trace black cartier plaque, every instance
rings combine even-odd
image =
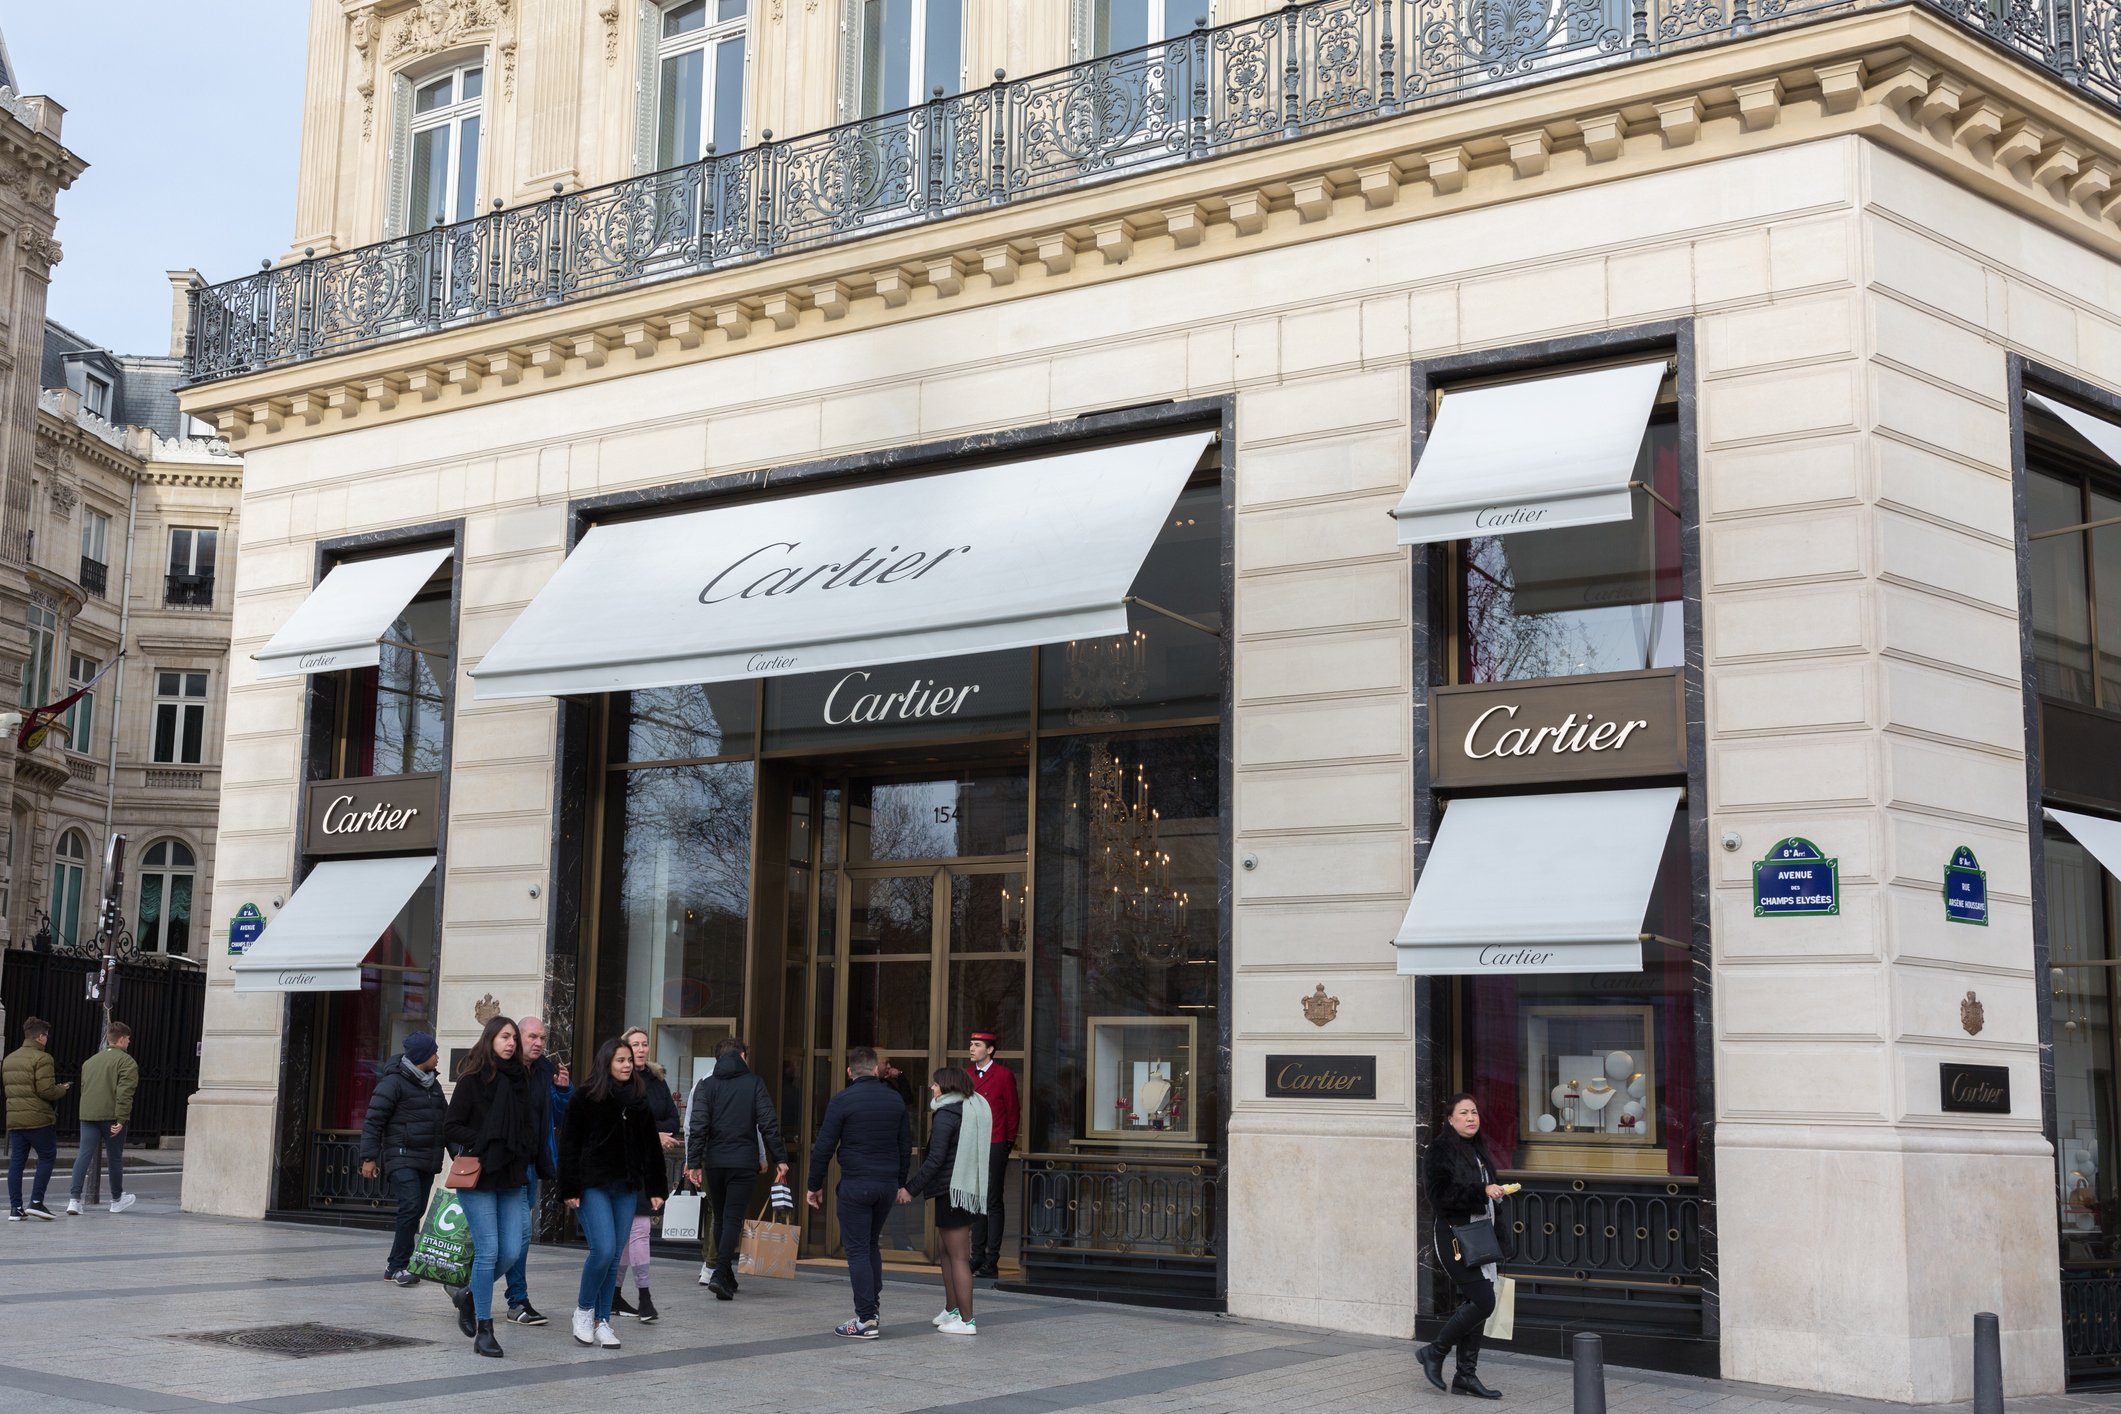
[[[1940,1064],[1940,1095],[1942,1110],[1949,1113],[2009,1114],[2011,1110],[2009,1068],[2004,1066],[1975,1065],[1945,1062]]]
[[[1377,1095],[1377,1058],[1373,1055],[1270,1055],[1266,1056],[1265,1093],[1268,1098],[1374,1100]]]

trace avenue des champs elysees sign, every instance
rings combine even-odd
[[[303,850],[311,856],[432,852],[437,848],[440,813],[440,776],[433,773],[387,777],[368,777],[312,782],[308,788],[304,813]]]
[[[1431,701],[1430,773],[1435,787],[1452,788],[1669,776],[1686,770],[1682,673],[1673,671],[1595,675],[1531,683],[1498,683],[1434,689]]]

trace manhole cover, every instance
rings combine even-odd
[[[183,1334],[176,1338],[203,1344],[282,1355],[294,1358],[375,1351],[432,1344],[428,1341],[308,1323]]]

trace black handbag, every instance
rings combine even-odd
[[[1492,1220],[1484,1217],[1451,1228],[1454,1254],[1465,1268],[1474,1269],[1503,1260],[1503,1254]]]

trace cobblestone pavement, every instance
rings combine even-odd
[[[886,1284],[884,1339],[862,1344],[829,1335],[850,1306],[843,1277],[832,1269],[807,1270],[794,1282],[751,1281],[735,1303],[716,1303],[695,1283],[696,1265],[659,1261],[653,1289],[665,1319],[648,1327],[622,1320],[620,1351],[580,1348],[566,1329],[581,1260],[562,1247],[533,1250],[532,1297],[555,1321],[544,1328],[501,1330],[506,1360],[473,1357],[438,1287],[399,1289],[380,1279],[387,1238],[357,1230],[229,1221],[177,1214],[172,1184],[143,1173],[133,1211],[0,1226],[0,1411],[50,1414],[221,1409],[295,1413],[360,1409],[456,1414],[500,1400],[549,1411],[758,1411],[1021,1414],[1080,1409],[1147,1414],[1468,1410],[1422,1385],[1410,1344],[1217,1318],[982,1292],[976,1339],[944,1337],[928,1329],[939,1287],[913,1276]],[[1894,1406],[1615,1369],[1607,1382],[1611,1414],[1761,1411],[1792,1414],[1876,1414]],[[200,1344],[197,1335],[306,1321],[417,1340],[400,1349],[300,1358]],[[1490,1355],[1482,1373],[1508,1395],[1504,1410],[1569,1411],[1569,1370],[1560,1362]],[[2121,1395],[2011,1401],[2011,1414],[2121,1408]]]

